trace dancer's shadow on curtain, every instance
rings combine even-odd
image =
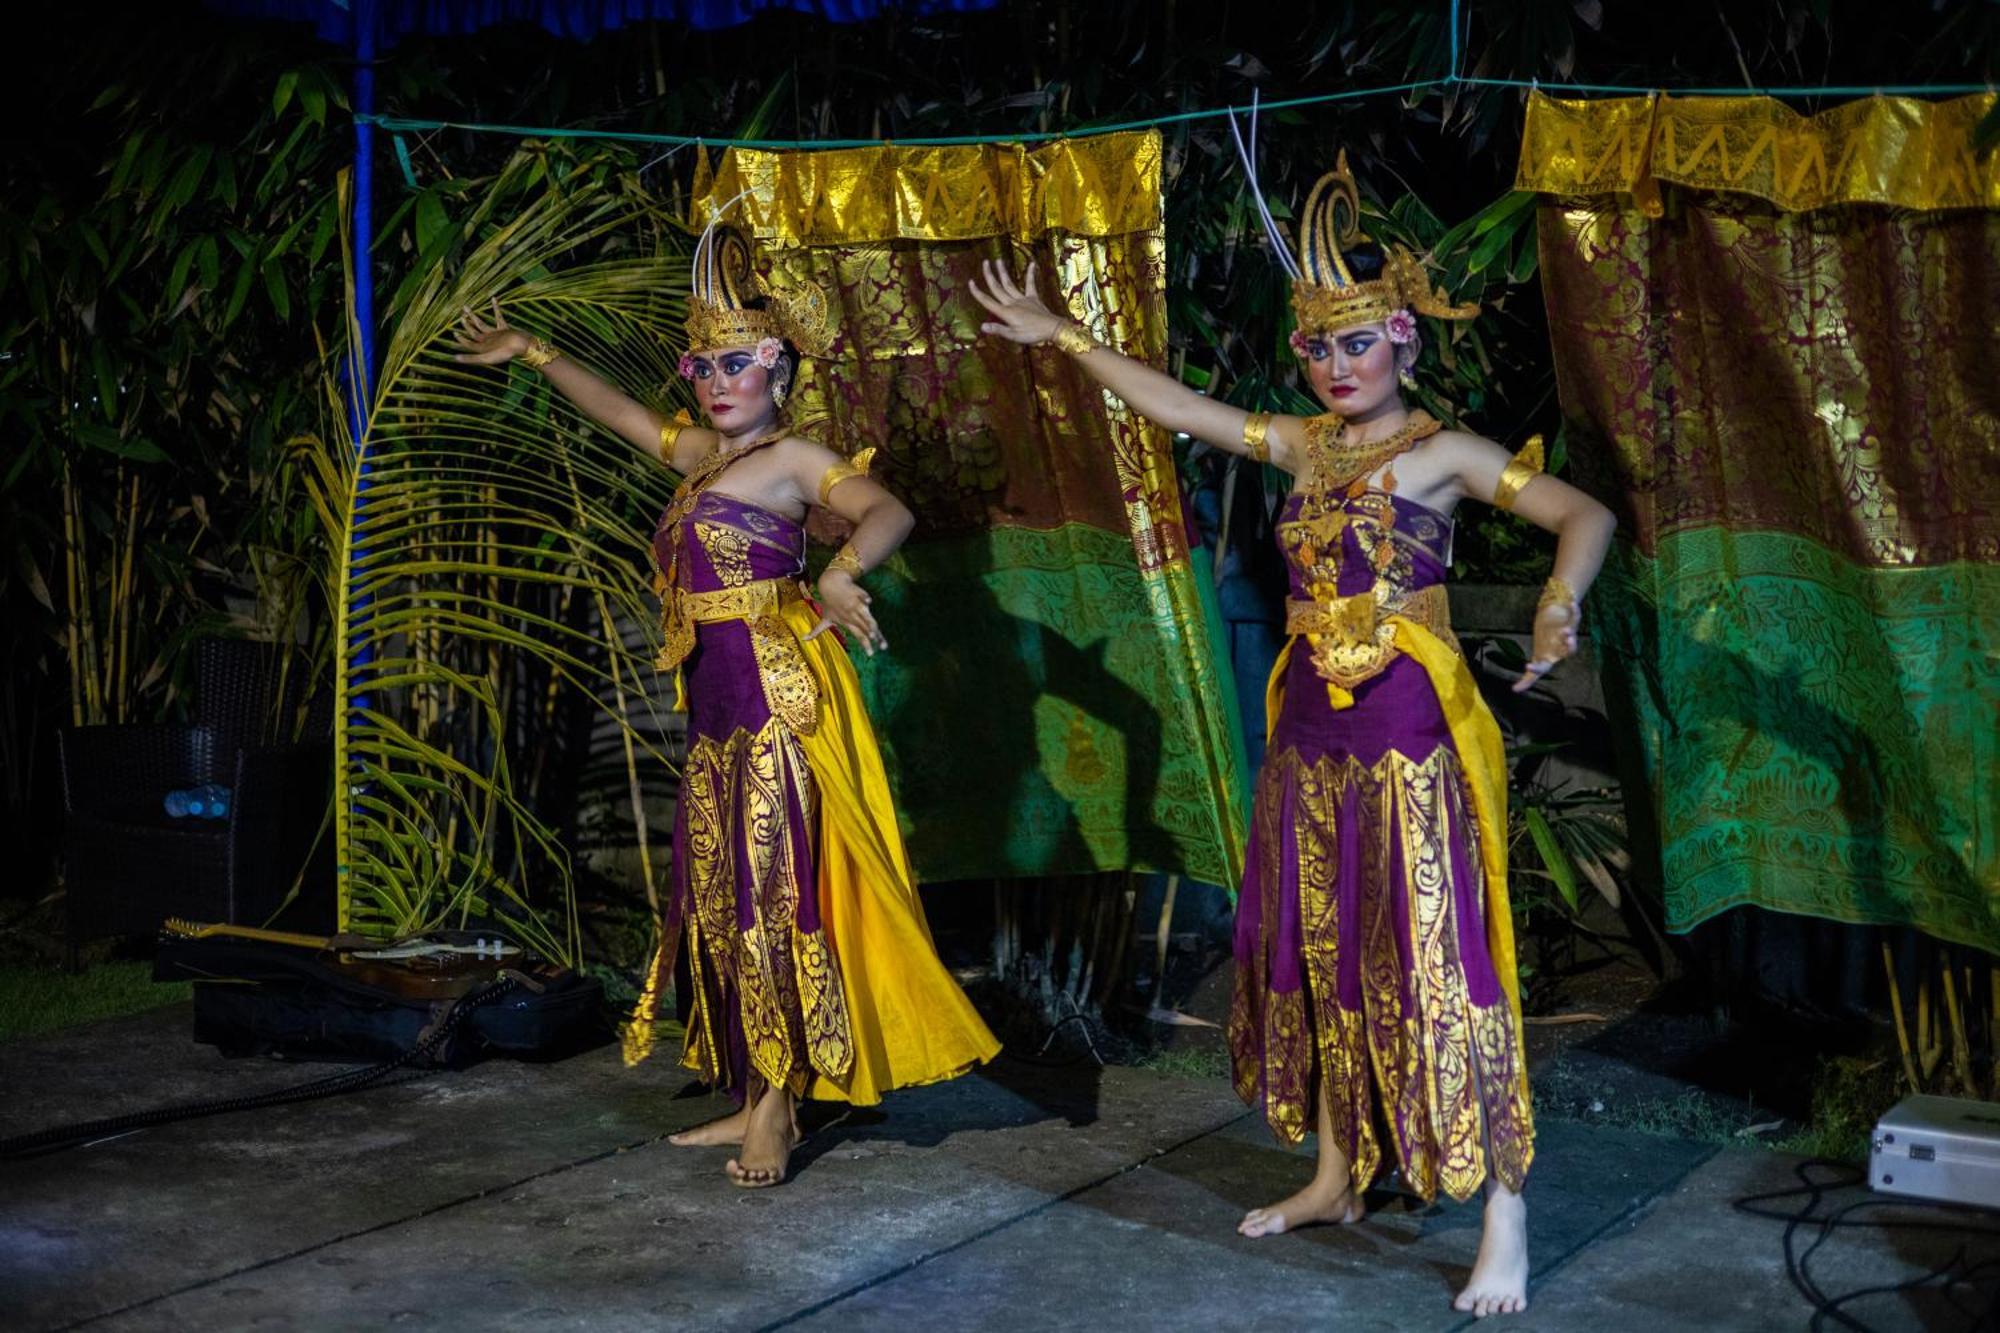
[[[874,606],[892,646],[890,660],[863,665],[864,691],[885,748],[917,876],[923,881],[1084,874],[1139,865],[1171,872],[1181,869],[1181,849],[1158,821],[1164,720],[1143,693],[1119,677],[1108,660],[1119,625],[1088,624],[1066,571],[1000,569],[992,534],[979,532],[913,550],[910,576],[880,590]],[[1008,609],[995,587],[1019,579],[1008,600],[1020,608],[1042,598],[1039,614]]]

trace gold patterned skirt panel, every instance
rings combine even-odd
[[[1315,1123],[1314,1099],[1324,1088],[1335,1139],[1363,1188],[1377,1175],[1383,1157],[1375,1126],[1378,1100],[1407,1184],[1424,1197],[1469,1198],[1490,1174],[1518,1189],[1532,1157],[1532,1118],[1522,1086],[1519,1034],[1485,951],[1478,839],[1457,757],[1446,744],[1418,760],[1389,749],[1372,766],[1346,754],[1304,758],[1297,748],[1276,749],[1266,759],[1256,798],[1251,859],[1237,921],[1237,983],[1229,1033],[1235,1086],[1247,1102],[1260,1102],[1277,1138],[1295,1144]]]
[[[797,738],[775,718],[755,731],[738,729],[725,740],[699,735],[690,744],[683,775],[676,856],[690,994],[684,1064],[710,1085],[740,1090],[749,1074],[802,1095],[812,1074],[841,1079],[853,1065],[854,1047],[839,971],[819,916],[814,868],[815,786]]]

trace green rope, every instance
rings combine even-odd
[[[372,114],[356,118],[391,132],[426,132],[447,129],[520,138],[597,140],[677,146],[712,146],[781,151],[867,148],[893,144],[914,147],[967,146],[1046,142],[1069,138],[1082,138],[1246,114],[1254,109],[1248,103],[1054,131],[883,139],[747,139],[560,127],[544,127],[413,118]],[[1445,77],[1257,103],[1258,111],[1271,111],[1431,90],[1450,86],[1537,90],[1557,97],[1565,94],[1647,96],[1665,92],[1678,96],[1858,97],[1867,96],[1962,96],[1993,92],[1989,85],[1949,84],[1846,86],[1711,87],[1666,89],[1636,85],[1561,83],[1479,76]]]
[[[1461,0],[1449,0],[1449,64],[1441,77],[1246,105],[1235,105],[1070,129],[1006,134],[913,137],[904,139],[737,139],[636,132],[443,121],[367,114],[356,118],[392,132],[452,129],[522,138],[586,139],[679,146],[718,146],[781,151],[865,148],[894,144],[915,147],[967,146],[1041,142],[1097,136],[1248,113],[1319,105],[1456,86],[1537,90],[1551,94],[1649,96],[1664,92],[1680,96],[1856,97],[1876,95],[1915,96],[1965,96],[1995,91],[1991,85],[1943,84],[1852,86],[1702,87],[1667,89],[1629,85],[1573,83],[1462,75]],[[405,176],[414,187],[414,174],[401,138],[394,140]]]

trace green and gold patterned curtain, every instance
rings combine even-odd
[[[793,411],[808,431],[845,454],[876,447],[874,474],[914,509],[920,526],[905,551],[869,581],[892,652],[856,662],[883,740],[917,872],[926,880],[1065,874],[1127,868],[1166,870],[1233,887],[1240,872],[1246,765],[1227,666],[1213,639],[1212,584],[1189,547],[1169,439],[1110,399],[1053,348],[1028,351],[978,334],[983,312],[965,290],[984,258],[1039,266],[1043,292],[1125,352],[1160,365],[1166,349],[1159,137],[1151,132],[1048,144],[773,152],[731,149],[697,175],[695,217],[738,199],[728,218],[753,232],[772,265],[827,289],[842,333],[832,358],[806,368]]]
[[[1540,193],[1541,260],[1562,400],[1580,461],[1619,502],[1623,541],[1594,601],[1598,636],[1638,724],[1658,827],[1669,924],[1683,930],[1740,903],[1855,923],[1911,924],[1943,939],[2000,949],[2000,161],[1973,153],[1972,133],[1993,97],[1938,103],[1873,97],[1806,119],[1765,98],[1561,100],[1535,95],[1529,109],[1518,185]]]

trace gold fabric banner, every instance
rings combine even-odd
[[[2000,157],[1974,155],[1973,130],[1996,103],[1993,93],[1935,102],[1899,97],[1867,97],[1806,117],[1767,97],[1557,99],[1535,91],[1529,101],[1515,188],[1557,195],[1628,194],[1651,216],[1660,216],[1659,182],[1757,196],[1787,211],[1806,211],[1836,204],[1878,204],[1920,210],[2000,207]]]
[[[807,359],[787,406],[803,432],[846,454],[876,449],[872,474],[916,512],[916,538],[868,580],[875,611],[896,650],[857,662],[869,711],[878,728],[919,878],[934,881],[1151,869],[1233,886],[1240,877],[1247,787],[1234,688],[1203,602],[1209,577],[1191,551],[1169,435],[1099,388],[1071,356],[980,335],[984,312],[966,290],[985,260],[1038,267],[1047,301],[1128,355],[1161,367],[1167,348],[1159,135],[1145,132],[1051,144],[774,152],[730,150],[696,180],[694,217],[756,187],[724,215],[755,234],[765,277],[815,283],[826,293],[840,333],[828,357]],[[820,519],[812,535],[831,544],[845,535]]]
[[[1143,131],[1057,141],[1032,149],[1018,143],[917,148],[894,145],[815,151],[772,151],[730,148],[712,170],[705,153],[697,169],[691,218],[700,223],[735,200],[725,219],[773,247],[850,246],[896,239],[941,242],[1007,236],[1029,242],[1052,230],[1096,238],[1155,231],[1161,226],[1161,141],[1157,132]]]

